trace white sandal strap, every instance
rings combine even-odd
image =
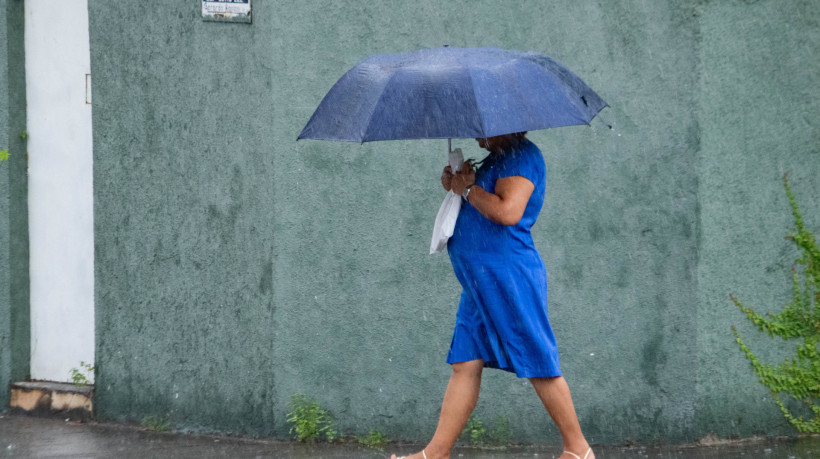
[[[569,454],[574,457],[578,459],[582,459],[580,456],[572,452],[568,451],[563,451],[563,453]],[[591,448],[589,448],[583,458],[583,459],[587,459],[589,455],[592,451]],[[426,459],[426,455],[425,458]]]
[[[424,450],[422,450],[422,454],[424,459],[428,459],[427,458],[426,454]],[[398,457],[397,459],[406,459],[405,456],[400,456],[402,457]],[[582,458],[577,458],[580,459]]]

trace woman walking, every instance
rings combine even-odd
[[[432,439],[421,452],[411,455],[407,459],[446,459],[477,403],[483,367],[506,370],[529,380],[563,437],[564,459],[593,459],[594,455],[581,431],[567,383],[561,375],[555,338],[548,320],[546,271],[542,260],[534,245],[530,231],[543,205],[546,181],[546,168],[540,150],[521,133],[477,139],[479,146],[490,152],[476,172],[468,161],[455,175],[447,165],[442,173],[442,186],[462,196],[464,200],[452,237],[448,242],[448,251],[455,274],[463,288],[452,341],[447,359],[453,370],[443,400],[438,426]]]

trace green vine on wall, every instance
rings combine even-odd
[[[770,337],[777,336],[785,340],[796,340],[796,354],[775,366],[761,362],[743,341],[733,325],[732,329],[737,342],[758,375],[760,382],[770,389],[775,402],[790,422],[801,432],[820,433],[820,353],[817,346],[820,341],[820,250],[813,234],[805,229],[795,198],[784,175],[783,181],[795,221],[795,229],[787,238],[800,249],[801,254],[792,269],[793,279],[793,298],[780,313],[760,315],[751,308],[743,305],[738,299],[730,295],[731,300],[739,307],[759,330],[768,333]],[[795,416],[785,405],[780,397],[784,394],[803,403],[814,415],[807,421],[801,416]]]

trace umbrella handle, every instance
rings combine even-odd
[[[451,151],[452,152],[451,140],[453,139],[449,138],[448,139],[448,155]]]
[[[448,138],[448,148],[450,148],[448,155],[448,163],[454,173],[461,170],[464,161],[463,154],[460,148],[453,150],[451,149],[451,145]]]

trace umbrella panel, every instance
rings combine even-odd
[[[469,72],[462,68],[441,68],[430,71],[421,71],[414,69],[397,69],[385,88],[374,110],[364,135],[361,141],[419,138],[440,138],[457,137],[450,134],[461,131],[460,137],[478,137],[483,135],[482,124],[470,78]]]

